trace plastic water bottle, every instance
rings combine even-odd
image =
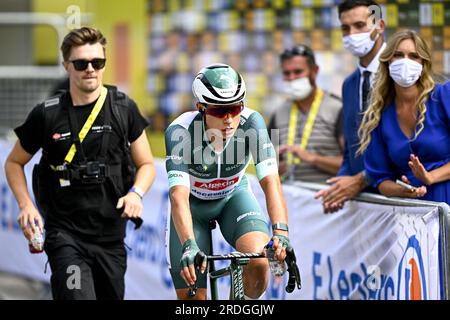
[[[30,253],[36,254],[37,253],[41,253],[43,252],[44,240],[43,236],[38,227],[37,228],[36,226],[35,231],[30,241],[29,242],[29,249]]]
[[[286,267],[285,262],[281,262],[274,258],[275,250],[274,252],[273,246],[273,242],[272,239],[266,247],[267,251],[266,250],[266,255],[269,261],[269,264],[270,270],[273,276],[283,276],[286,271]]]

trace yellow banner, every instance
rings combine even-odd
[[[304,12],[304,19],[305,19],[304,23],[305,29],[310,29],[314,28],[314,11],[311,9],[305,9]]]
[[[156,93],[160,94],[166,90],[166,76],[161,73],[156,73],[153,79],[155,81],[154,85]]]
[[[285,8],[285,4],[286,4],[285,0],[273,0],[272,3],[273,8],[278,9],[283,9]]]
[[[434,26],[443,26],[444,24],[444,4],[442,3],[434,3],[436,4],[432,4],[432,22]]]
[[[178,68],[176,68],[178,72],[183,73],[189,72],[191,65],[190,57],[184,52],[180,52],[178,55],[176,63],[177,67]]]
[[[220,32],[218,36],[218,47],[219,51],[224,52],[224,53],[229,52],[229,37],[227,32]]]
[[[232,30],[237,30],[240,26],[240,17],[237,11],[228,11],[227,16],[228,14],[229,29]]]
[[[271,9],[266,9],[264,12],[264,30],[267,31],[271,31],[275,30],[276,22],[276,18],[275,11]]]
[[[252,95],[248,94],[245,99],[245,105],[250,108],[254,110],[259,111],[261,110],[261,99],[260,99],[254,95]]]
[[[185,4],[184,9],[194,9],[194,0],[185,0]]]
[[[203,9],[205,12],[209,12],[213,10],[213,5],[212,1],[214,0],[203,0]]]
[[[169,0],[169,5],[168,3],[169,11],[171,11],[172,12],[180,10],[180,0]]]
[[[331,29],[331,49],[334,50],[341,50],[342,48],[342,32],[340,29],[336,28],[335,27],[332,31]]]
[[[398,6],[395,4],[388,4],[386,7],[387,14],[387,18],[386,22],[387,24],[390,28],[392,27],[394,28],[398,27]]]
[[[254,92],[257,97],[264,97],[267,93],[269,90],[267,79],[268,79],[265,75],[259,74],[255,76],[256,89]]]
[[[323,0],[313,0],[313,6],[316,7],[322,7],[324,5],[322,1]]]

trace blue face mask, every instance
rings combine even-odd
[[[422,64],[407,58],[396,60],[389,65],[389,70],[391,78],[401,87],[409,87],[415,84],[421,75],[423,68]]]

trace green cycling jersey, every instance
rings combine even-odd
[[[165,139],[166,145],[166,167],[170,188],[176,185],[183,185],[189,188],[192,195],[203,200],[214,200],[225,198],[239,185],[252,158],[255,162],[257,176],[259,180],[269,175],[278,173],[275,150],[268,134],[263,117],[257,112],[249,108],[244,108],[240,116],[240,123],[234,135],[225,142],[225,146],[221,152],[215,152],[205,133],[205,127],[201,113],[197,111],[188,112],[183,114],[173,121],[166,131]]]

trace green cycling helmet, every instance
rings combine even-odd
[[[194,96],[198,99],[200,103],[207,104],[226,105],[235,104],[244,100],[246,92],[245,83],[241,75],[228,65],[224,64],[212,64],[200,70],[200,71],[195,78],[192,85],[192,89]]]

